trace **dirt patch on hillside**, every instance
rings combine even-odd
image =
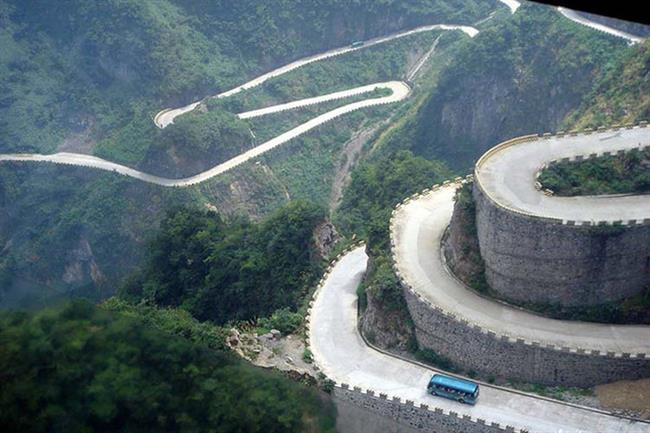
[[[602,407],[613,412],[626,414],[638,417],[646,420],[650,419],[650,378],[633,381],[621,381],[603,385],[595,386],[595,392]]]
[[[286,372],[293,372],[301,376],[318,377],[318,371],[315,367],[311,358],[311,353],[307,350],[304,342],[299,335],[287,335],[283,336],[277,331],[262,335],[255,333],[247,333],[232,329],[226,344],[240,356],[257,366],[267,368],[274,368]]]

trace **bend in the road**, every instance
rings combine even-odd
[[[557,7],[558,10],[563,16],[576,23],[611,35],[625,39],[631,44],[635,44],[644,41],[644,37],[637,36],[591,20],[584,16],[573,10],[562,7]]]
[[[535,187],[534,179],[539,170],[552,161],[596,154],[613,153],[650,146],[650,130],[644,122],[638,126],[618,127],[611,129],[594,132],[522,137],[507,141],[486,152],[476,164],[474,177],[483,192],[496,204],[513,212],[535,217],[556,220],[563,223],[590,224],[594,222],[611,222],[620,221],[624,224],[641,223],[650,217],[650,200],[647,195],[632,195],[621,197],[610,197],[606,199],[595,196],[565,197],[548,196]]]
[[[69,153],[59,153],[51,155],[29,154],[0,154],[0,161],[28,161],[37,162],[42,161],[100,169],[117,173],[128,176],[147,182],[167,187],[184,187],[196,185],[230,170],[303,134],[327,122],[345,114],[364,108],[397,102],[407,98],[410,93],[410,87],[402,82],[394,81],[362,87],[366,92],[370,88],[385,88],[392,91],[391,95],[359,101],[336,108],[320,115],[294,128],[228,160],[194,176],[178,179],[166,178],[145,173],[135,169],[90,155]],[[278,111],[284,109],[281,105],[277,107]],[[345,92],[355,92],[354,88]],[[326,94],[323,98],[327,98]]]
[[[497,337],[504,336],[513,341],[522,339],[529,344],[537,343],[543,347],[572,348],[598,351],[604,354],[608,352],[639,354],[650,354],[650,326],[636,325],[614,325],[556,320],[532,314],[520,309],[482,297],[470,290],[450,274],[444,263],[440,248],[443,235],[450,222],[453,213],[454,195],[460,183],[450,183],[414,196],[396,208],[391,221],[391,242],[393,246],[393,255],[400,278],[433,307],[440,308],[451,316],[495,333]]]
[[[357,301],[356,290],[366,270],[368,260],[362,245],[343,255],[326,273],[312,301],[308,321],[308,342],[316,363],[326,376],[338,383],[386,394],[389,400],[394,396],[414,402],[416,407],[422,404],[428,405],[429,410],[442,409],[443,413],[456,412],[459,417],[468,416],[473,420],[480,419],[487,420],[488,426],[492,422],[513,426],[518,430],[525,429],[531,432],[547,433],[610,432],[650,432],[650,425],[637,423],[581,408],[517,392],[513,392],[485,384],[481,384],[481,397],[475,406],[464,405],[426,394],[426,385],[432,374],[438,370],[407,362],[377,351],[367,346],[359,334],[357,324]]]
[[[415,34],[437,30],[459,30],[465,33],[470,37],[474,37],[479,32],[475,27],[460,25],[435,24],[431,25],[423,26],[385,36],[379,37],[365,41],[363,45],[357,47],[347,46],[330,50],[323,53],[297,60],[288,64],[266,73],[230,90],[215,95],[207,98],[225,98],[236,94],[244,90],[250,89],[258,86],[270,79],[284,74],[312,63],[371,47]],[[200,100],[179,108],[167,108],[159,112],[154,118],[155,124],[160,128],[164,128],[173,122],[175,118],[193,110],[203,101]]]

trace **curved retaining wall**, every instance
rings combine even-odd
[[[356,423],[348,420],[346,424],[350,431],[356,433],[375,433],[378,427],[383,431],[411,432],[416,431],[446,433],[528,433],[528,430],[520,430],[510,426],[487,422],[486,420],[465,415],[460,415],[456,412],[430,407],[426,405],[415,405],[413,401],[408,400],[404,401],[397,397],[390,397],[385,394],[377,394],[371,390],[362,391],[361,388],[356,387],[352,389],[346,384],[336,385],[333,391],[334,399],[338,406],[342,404],[351,405],[371,413],[373,417],[381,417],[387,420],[386,425],[382,425],[374,418],[370,424],[356,413],[358,419]],[[401,428],[394,430],[396,424]]]
[[[646,354],[606,353],[566,347],[544,346],[538,342],[515,339],[472,324],[468,321],[446,312],[430,304],[407,286],[404,290],[404,295],[415,326],[418,344],[448,358],[455,364],[467,370],[474,370],[485,376],[491,375],[526,382],[553,385],[588,387],[598,384],[627,379],[635,379],[650,377],[650,358]]]
[[[476,166],[473,193],[476,204],[476,222],[480,251],[485,264],[486,278],[492,289],[505,299],[520,303],[553,304],[564,306],[584,306],[602,304],[630,297],[643,291],[650,283],[650,220],[640,221],[620,221],[578,222],[533,216],[505,207],[487,194],[481,184],[479,170],[482,163],[492,155],[518,143],[539,139],[539,136],[526,136],[507,141],[496,146],[479,159]]]
[[[337,430],[358,433],[373,433],[377,431],[415,432],[462,433],[530,433],[526,430],[516,429],[512,426],[504,425],[468,415],[461,415],[457,412],[423,404],[415,405],[413,401],[381,393],[377,393],[373,390],[366,390],[343,383],[338,383],[333,387],[332,395],[340,413],[348,414],[345,419],[337,420]],[[363,242],[357,242],[338,254],[335,259],[331,261],[312,296],[305,320],[306,327],[310,327],[311,309],[313,303],[336,264],[344,255],[360,246]],[[310,339],[305,339],[307,349],[310,345]],[[364,419],[363,413],[368,413],[370,418]],[[317,365],[313,367],[316,371],[320,370]]]
[[[650,355],[643,353],[602,352],[578,347],[561,347],[504,335],[471,322],[471,318],[459,317],[453,313],[443,310],[421,296],[405,280],[397,268],[395,259],[394,240],[391,238],[393,268],[402,286],[405,299],[415,327],[418,344],[448,358],[455,364],[467,370],[473,370],[485,376],[499,376],[514,380],[550,385],[587,387],[619,380],[631,380],[650,377]],[[440,188],[436,185],[422,193],[414,194],[397,205],[396,209],[427,192]],[[471,181],[474,176],[468,176],[463,182]],[[454,180],[460,185],[461,177]],[[391,234],[394,225],[391,221]]]
[[[609,225],[589,226],[566,225],[553,221],[512,213],[494,204],[475,181],[474,186],[477,231],[481,255],[485,263],[485,276],[491,288],[505,298],[520,303],[543,303],[567,306],[583,306],[600,304],[630,297],[642,291],[650,282],[650,224],[641,224],[633,226],[613,226]]]

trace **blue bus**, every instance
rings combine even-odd
[[[468,381],[440,374],[434,374],[431,379],[427,387],[428,392],[435,396],[440,396],[455,400],[459,402],[474,405],[479,395],[479,388],[478,384]]]
[[[351,44],[351,48],[358,48],[364,46],[365,42],[363,41],[356,41]]]

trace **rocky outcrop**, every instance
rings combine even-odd
[[[413,331],[410,325],[411,321],[408,312],[387,309],[376,299],[370,290],[367,294],[367,306],[360,319],[361,325],[361,332],[371,343],[376,345],[380,348],[394,350],[399,352],[406,351],[413,336]]]
[[[91,247],[87,239],[82,236],[79,240],[78,245],[73,249],[69,251],[64,272],[61,279],[67,284],[78,286],[87,283],[100,284],[105,278],[96,261]]]
[[[408,311],[405,306],[401,308],[386,305],[379,300],[375,290],[371,287],[365,290],[365,307],[361,313],[359,321],[362,335],[371,343],[383,349],[399,352],[403,352],[413,348],[410,347],[414,342],[414,332],[411,318]],[[374,259],[371,257],[368,263],[368,270],[366,275],[373,275]],[[401,290],[398,286],[397,290]]]
[[[316,247],[321,257],[328,257],[334,246],[338,243],[341,238],[337,231],[335,226],[329,221],[324,221],[315,228],[314,235]]]
[[[481,257],[476,231],[475,206],[471,193],[471,187],[467,184],[457,191],[452,220],[443,241],[443,252],[447,265],[453,273],[457,277],[467,285],[474,288],[483,283],[484,277],[484,263]]]
[[[411,137],[414,152],[428,158],[443,159],[455,168],[466,169],[485,151],[496,143],[513,136],[557,130],[567,114],[579,106],[583,97],[591,91],[594,78],[608,58],[603,58],[574,33],[584,29],[567,26],[567,20],[553,10],[526,3],[512,20],[478,34],[471,43],[461,49],[450,66],[442,73],[436,88],[420,110],[405,135]],[[625,41],[610,41],[606,35],[594,34],[593,38],[602,38],[603,45],[610,44],[611,49],[606,56],[611,56],[618,46],[624,50]],[[582,56],[575,62],[567,63],[566,58],[576,58],[575,51],[589,52],[591,56]],[[506,37],[495,37],[497,32]]]

